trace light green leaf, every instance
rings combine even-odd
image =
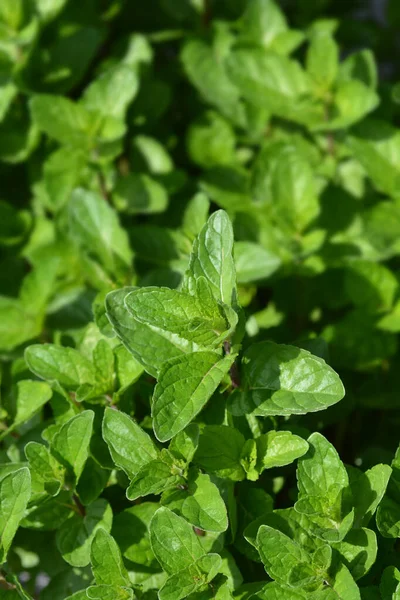
[[[194,242],[189,264],[189,274],[197,280],[200,277],[205,277],[210,284],[215,298],[230,306],[235,301],[236,278],[234,261],[232,253],[233,251],[233,232],[231,223],[229,218],[225,211],[220,210],[212,214]]]
[[[106,532],[110,532],[112,523],[112,511],[110,506],[105,499],[98,499],[88,506],[85,515],[73,514],[64,522],[58,530],[56,536],[57,546],[65,561],[75,567],[83,567],[89,564],[90,560],[90,551],[92,542],[99,528],[103,528]]]
[[[85,357],[73,348],[59,346],[52,344],[37,344],[28,347],[25,351],[25,359],[30,370],[38,376],[51,382],[56,381],[61,385],[69,389],[75,390],[80,386],[86,384],[94,385],[95,381],[95,373],[92,363]]]
[[[156,377],[159,370],[166,361],[174,357],[180,356],[184,353],[189,351],[190,344],[186,340],[183,346],[174,339],[170,339],[170,337],[164,337],[150,327],[146,324],[140,323],[134,319],[125,305],[125,298],[134,288],[128,287],[109,293],[106,298],[106,309],[108,317],[116,334],[127,349],[143,366],[147,372]]]
[[[234,248],[234,253],[237,277],[237,282],[244,284],[268,278],[281,266],[281,260],[279,256],[270,251],[265,249],[260,245],[250,242],[243,242],[236,242]]]
[[[209,297],[207,302],[203,302],[201,298],[171,289],[162,287],[147,287],[132,291],[125,298],[125,304],[132,316],[140,322],[148,325],[165,337],[169,333],[172,340],[182,338],[193,343],[192,349],[197,351],[198,345],[214,347],[222,342],[222,335],[229,327],[221,309],[213,298]]]
[[[123,345],[119,345],[114,351],[116,362],[116,371],[120,387],[124,389],[128,387],[139,379],[144,370],[142,366]]]
[[[84,107],[74,102],[66,97],[42,94],[34,96],[30,103],[31,114],[33,121],[41,131],[62,144],[84,148],[89,146],[91,133],[93,128],[93,118]]]
[[[210,202],[206,195],[200,192],[193,196],[186,206],[183,216],[182,224],[182,228],[185,234],[192,240],[195,236],[199,234],[205,223],[208,217],[210,206]]]
[[[309,447],[307,442],[298,436],[293,434],[289,431],[271,431],[256,438],[257,450],[257,469],[260,473],[265,469],[282,466],[289,464],[306,453]]]
[[[328,129],[332,130],[345,128],[359,121],[378,106],[379,102],[379,97],[376,92],[368,87],[360,81],[354,80],[342,82],[338,85],[334,99],[332,112],[330,121],[326,124],[317,125],[314,129]]]
[[[308,442],[310,447],[309,452],[298,461],[297,475],[299,491],[300,495],[320,496],[323,497],[329,494],[329,490],[334,486],[343,489],[349,485],[349,480],[346,470],[333,445],[327,441],[325,437],[316,432],[309,437]]]
[[[29,469],[25,467],[10,473],[0,480],[0,565],[6,561],[7,555],[9,549],[20,522],[24,515],[31,493],[31,479]]]
[[[194,162],[204,168],[209,168],[218,165],[231,164],[236,162],[234,153],[236,141],[233,129],[229,123],[219,114],[213,111],[207,111],[198,118],[190,127],[187,136],[187,144],[189,155]]]
[[[43,168],[43,192],[46,197],[46,204],[51,211],[58,212],[67,203],[73,190],[78,184],[80,177],[87,160],[84,152],[79,148],[73,149],[64,146],[52,153],[44,163]]]
[[[312,79],[318,93],[323,94],[331,88],[335,81],[338,73],[339,61],[339,48],[332,36],[326,32],[318,32],[312,36],[306,59],[307,71]]]
[[[261,416],[301,414],[322,410],[336,403],[344,397],[344,388],[336,372],[326,364],[324,360],[312,355],[308,351],[291,346],[266,342],[251,345],[244,354],[242,361],[242,383],[244,392],[232,395],[230,402],[230,411],[236,415],[250,413]]]
[[[332,577],[332,574],[329,581],[329,587],[333,593],[326,594],[326,600],[361,600],[360,591],[348,569],[344,564],[339,563]],[[325,596],[321,595],[321,600],[325,600]],[[315,600],[320,600],[317,596]]]
[[[76,480],[78,480],[83,470],[86,461],[89,455],[89,448],[93,427],[94,413],[90,410],[86,410],[68,420],[55,435],[51,443],[51,451],[60,462],[68,469],[74,473]]]
[[[84,92],[81,101],[81,105],[86,109],[104,117],[113,117],[119,119],[124,120],[127,108],[137,93],[138,87],[138,78],[136,72],[131,68],[123,64],[119,64],[103,73],[88,86]]]
[[[203,530],[221,533],[228,528],[228,519],[226,506],[217,487],[210,479],[209,475],[200,473],[194,468],[189,474],[188,482],[185,490],[179,491],[172,491],[170,495],[163,495],[163,504],[168,506],[172,510],[178,510],[181,515],[193,525]]]
[[[273,528],[266,525],[262,525],[259,530],[257,536],[257,547],[266,570],[270,577],[280,583],[288,585],[292,587],[300,587],[321,582],[322,584],[322,578],[318,576],[316,570],[312,567],[310,555],[298,544],[281,532]]]
[[[104,414],[102,432],[103,438],[107,444],[112,458],[116,466],[124,470],[128,476],[133,477],[139,472],[142,467],[151,461],[157,459],[158,455],[158,451],[150,437],[145,431],[126,414],[120,411],[106,407]]]
[[[119,271],[125,272],[131,268],[132,257],[127,232],[121,227],[116,213],[112,208],[99,194],[79,188],[73,192],[69,205],[69,214],[71,233],[80,248],[97,258],[111,274],[118,276]]]
[[[243,447],[245,443],[245,439],[241,432],[235,428],[222,425],[208,425],[202,431],[199,440],[199,445],[194,458],[194,462],[209,473],[213,473],[219,477],[239,481],[245,479],[245,473],[240,461]]]
[[[96,586],[90,586],[86,591],[86,598],[94,600],[132,600],[135,598],[133,590],[125,587],[110,585],[100,585]]]
[[[365,121],[352,132],[352,136],[349,139],[349,144],[356,157],[361,163],[374,184],[380,191],[394,197],[398,197],[398,193],[400,178],[400,131],[387,122],[369,119]]]
[[[183,474],[182,468],[178,465],[176,465],[172,456],[167,450],[163,449],[160,454],[160,458],[150,461],[143,465],[133,478],[127,491],[127,498],[132,501],[140,497],[152,494],[159,494],[170,488],[182,486],[185,482],[182,476]]]
[[[161,441],[167,441],[188,425],[200,411],[217,388],[235,360],[235,355],[229,354],[222,358],[218,353],[204,351],[181,356],[167,361],[161,369],[158,378],[158,382],[155,388],[152,403],[152,412],[155,436]]]
[[[16,386],[15,403],[16,410],[13,424],[7,431],[9,432],[17,426],[33,417],[50,399],[53,393],[49,385],[45,383],[29,380],[23,380],[18,382]]]
[[[365,575],[370,569],[375,562],[378,548],[376,535],[374,531],[365,528],[359,529],[353,529],[350,530],[346,536],[341,542],[333,544],[333,548],[337,550],[343,562],[349,570],[352,576],[356,581]]]
[[[213,50],[205,41],[197,39],[193,39],[184,44],[181,54],[181,58],[185,72],[189,80],[196,88],[204,99],[219,109],[223,115],[239,124],[245,124],[245,111],[240,99],[239,91],[228,76],[223,61],[217,59],[216,53]]]
[[[155,138],[149,137],[145,135],[138,135],[133,138],[134,155],[136,159],[136,151],[140,156],[140,160],[143,161],[143,167],[151,173],[154,174],[166,174],[173,171],[174,165],[173,161],[166,149],[164,145]],[[137,166],[137,170],[141,170],[141,168]]]
[[[113,201],[116,207],[120,211],[131,215],[138,214],[146,214],[159,213],[166,210],[168,203],[168,196],[165,188],[154,179],[144,174],[131,173],[125,177],[118,180],[113,192]]]
[[[91,544],[90,561],[93,574],[97,585],[130,586],[130,582],[128,573],[123,562],[119,547],[112,536],[102,527],[98,528]]]
[[[303,124],[310,124],[323,121],[323,107],[315,102],[310,96],[311,92],[309,81],[305,73],[297,62],[274,52],[257,48],[239,48],[231,52],[227,60],[227,70],[232,81],[239,89],[244,98],[254,105],[266,109],[277,116]]]
[[[221,565],[221,557],[217,554],[207,554],[200,558],[190,565],[176,573],[171,575],[159,591],[159,600],[183,600],[200,588],[214,579]]]
[[[378,75],[376,61],[373,52],[369,49],[364,49],[351,54],[340,64],[338,81],[347,81],[356,80],[360,81],[372,89],[376,89],[378,81]]]
[[[171,441],[169,446],[169,450],[175,457],[188,463],[192,462],[195,453],[198,447],[199,441],[199,428],[197,424],[193,423],[178,433]]]
[[[309,448],[307,453],[298,460],[297,477],[299,492],[299,499],[295,505],[297,511],[308,515],[314,533],[322,539],[333,542],[342,540],[352,525],[354,518],[354,508],[352,508],[352,499],[347,472],[334,447],[320,433],[314,433],[308,438]]]
[[[247,4],[244,12],[239,22],[240,31],[239,40],[245,42],[252,44],[259,44],[267,48],[271,45],[276,38],[288,31],[288,25],[284,14],[273,0],[254,0]]]
[[[178,572],[187,567],[203,556],[205,552],[199,538],[194,531],[192,526],[184,519],[180,517],[165,507],[160,507],[154,515],[150,524],[150,538],[152,549],[158,561],[164,570],[169,574],[173,574]]]
[[[112,392],[114,387],[114,356],[113,351],[110,345],[106,340],[100,339],[93,350],[93,362],[95,369],[96,382],[99,389],[104,392]]]
[[[354,528],[366,527],[377,509],[385,493],[392,471],[391,466],[384,464],[379,464],[364,472],[352,468],[349,473],[350,484],[352,492],[355,511]]]
[[[40,334],[42,327],[42,318],[28,313],[27,309],[19,299],[11,298],[0,296],[0,348],[4,351],[9,351],[22,344],[34,338]]]
[[[44,488],[46,492],[52,495],[56,495],[59,491],[64,479],[64,469],[50,453],[46,446],[37,442],[31,441],[24,448],[25,455],[29,462],[32,480],[32,490],[35,491],[35,484]]]
[[[252,188],[255,197],[259,203],[266,206],[272,217],[279,226],[292,232],[301,232],[318,216],[320,209],[312,168],[307,160],[294,144],[286,142],[277,142],[265,147],[258,156],[254,166]]]

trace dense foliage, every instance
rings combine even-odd
[[[0,600],[182,600],[395,600],[400,598],[400,409],[400,261],[400,94],[393,57],[399,49],[395,30],[400,21],[399,0],[387,2],[387,26],[361,19],[358,12],[367,2],[235,0],[0,0],[0,337],[2,402],[0,409]]]

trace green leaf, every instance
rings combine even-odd
[[[140,323],[134,319],[125,305],[125,298],[135,288],[121,288],[123,289],[109,293],[106,298],[106,309],[108,317],[116,334],[127,349],[134,357],[145,368],[147,372],[156,377],[159,370],[166,361],[174,357],[180,356],[187,351],[188,345],[186,340],[183,347],[169,336],[165,337],[154,331],[151,327],[146,324]]]
[[[221,557],[217,554],[207,554],[200,558],[190,565],[176,573],[170,576],[160,590],[158,595],[160,600],[181,600],[185,598],[214,579],[221,565]]]
[[[136,597],[133,594],[133,590],[128,588],[118,586],[110,585],[101,585],[97,586],[90,586],[86,591],[86,597],[95,600],[132,600]]]
[[[253,345],[245,352],[242,361],[242,384],[244,389],[243,393],[233,395],[230,404],[230,410],[232,414],[239,415],[250,413],[261,416],[301,414],[322,410],[336,403],[344,397],[344,388],[338,376],[332,368],[327,365],[323,359],[311,355],[308,351],[291,346],[276,344],[272,342],[262,342]]]
[[[291,232],[301,232],[318,216],[320,209],[312,168],[306,159],[294,144],[286,142],[278,142],[268,145],[260,152],[254,165],[252,185],[253,194],[260,204],[265,205],[278,226],[287,229]]]
[[[352,576],[356,581],[362,577],[370,570],[376,559],[377,553],[377,540],[375,532],[365,528],[360,529],[352,529],[341,542],[332,545],[338,551],[342,561],[348,568]]]
[[[293,434],[289,431],[271,431],[256,438],[257,450],[257,469],[260,473],[265,469],[282,466],[292,463],[293,461],[302,456],[308,451],[308,443],[303,439]]]
[[[236,140],[233,130],[228,121],[216,112],[212,111],[207,111],[198,118],[190,127],[187,136],[187,145],[189,154],[192,160],[201,167],[208,168],[218,165],[231,164],[235,162],[235,155],[234,153]]]
[[[354,527],[366,527],[377,509],[385,493],[392,471],[390,465],[378,464],[368,470],[364,473],[358,470],[351,469],[349,473],[350,484],[352,492],[355,510]]]
[[[73,417],[66,422],[56,434],[51,443],[51,451],[62,464],[75,475],[76,481],[80,478],[86,461],[89,455],[89,446],[93,428],[94,413],[90,409]]]
[[[265,249],[260,245],[250,242],[235,242],[234,251],[237,279],[238,284],[245,284],[268,278],[281,266],[281,261],[280,257],[272,252]]]
[[[198,425],[193,423],[189,425],[183,430],[178,433],[171,441],[169,446],[169,450],[175,457],[188,463],[192,462],[194,456],[198,447],[199,441],[199,429]]]
[[[69,214],[71,233],[81,249],[97,258],[111,274],[118,275],[120,271],[125,272],[130,269],[132,260],[132,253],[129,246],[127,232],[121,227],[116,213],[101,196],[93,192],[78,188],[73,193],[69,205]]]
[[[289,587],[279,584],[275,582],[271,582],[264,587],[258,593],[251,597],[254,600],[303,600],[307,597],[305,593],[300,590],[295,590]],[[313,594],[309,594],[308,598],[313,598]]]
[[[62,147],[52,153],[44,163],[43,168],[43,192],[46,198],[46,204],[50,210],[56,212],[66,205],[73,190],[77,186],[87,159],[81,148],[72,149],[68,146]]]
[[[127,498],[132,501],[140,497],[152,494],[159,494],[164,491],[173,487],[178,487],[183,485],[185,481],[182,476],[182,468],[175,464],[172,456],[167,450],[163,449],[160,454],[160,458],[150,461],[143,465],[133,478],[127,491]]]
[[[57,381],[60,385],[64,386],[68,389],[75,390],[80,386],[86,384],[94,385],[95,381],[95,374],[93,366],[91,362],[79,352],[73,348],[59,346],[52,344],[37,344],[28,347],[25,352],[25,359],[30,370],[38,376],[51,382]]]
[[[377,509],[376,521],[379,532],[385,537],[390,538],[395,538],[400,537],[400,496],[399,492],[400,478],[400,447],[399,447],[391,464],[392,470],[390,478],[387,485],[387,489]]]
[[[222,114],[240,124],[245,123],[245,117],[244,108],[240,101],[240,95],[238,90],[228,76],[223,61],[216,60],[216,54],[211,47],[205,41],[198,39],[191,39],[183,47],[181,54],[181,58],[185,72],[188,78],[205,100],[220,109]]]
[[[97,499],[106,486],[110,477],[110,471],[101,467],[90,455],[86,462],[83,470],[76,487],[76,491],[83,505],[87,506]]]
[[[364,122],[354,130],[349,140],[349,144],[356,157],[361,163],[369,176],[378,190],[391,196],[397,197],[399,184],[400,170],[400,132],[387,122],[370,119]]]
[[[65,97],[44,94],[33,97],[30,103],[31,114],[33,121],[39,129],[55,140],[62,144],[83,148],[87,148],[90,142],[91,131],[93,128],[93,118],[84,107]]]
[[[248,3],[244,12],[239,22],[240,30],[239,40],[245,42],[252,44],[259,44],[267,48],[273,44],[274,40],[288,31],[288,25],[284,14],[273,0],[255,0],[252,2]]]
[[[6,561],[7,554],[20,522],[24,515],[31,493],[31,479],[29,469],[25,467],[8,474],[4,478],[0,480],[0,565]]]
[[[155,513],[150,524],[150,537],[152,549],[158,561],[164,570],[169,574],[177,573],[205,555],[205,552],[199,538],[194,531],[192,526],[184,519],[180,517],[165,507],[161,507]]]
[[[119,64],[103,73],[88,86],[84,92],[81,102],[82,106],[86,109],[104,117],[112,117],[123,120],[128,107],[137,93],[138,87],[138,79],[137,75],[133,69],[123,64]]]
[[[292,587],[303,587],[307,585],[318,583],[322,583],[322,579],[313,568],[311,564],[311,557],[302,547],[281,532],[266,525],[262,525],[259,530],[257,536],[257,547],[266,570],[270,577],[280,583],[288,585]]]
[[[217,487],[210,479],[209,475],[200,473],[195,468],[189,475],[187,490],[172,492],[169,498],[168,494],[163,496],[163,504],[168,506],[172,510],[178,509],[182,516],[193,525],[203,530],[221,533],[228,528],[228,519],[226,506]]]
[[[204,276],[210,284],[215,298],[230,306],[235,301],[236,277],[233,256],[233,232],[231,223],[228,216],[225,211],[219,210],[212,215],[204,226],[199,235],[194,242],[189,264],[189,274],[196,279]]]
[[[345,288],[350,298],[355,305],[370,311],[379,311],[390,310],[393,304],[398,288],[398,283],[396,278],[392,272],[383,265],[370,261],[361,261],[357,260],[351,262],[346,271],[345,284]]]
[[[212,297],[208,298],[208,302],[202,302],[202,298],[197,298],[188,294],[167,288],[147,287],[140,289],[134,290],[125,297],[125,304],[132,316],[140,322],[148,325],[164,336],[168,336],[173,340],[181,338],[194,343],[187,346],[193,351],[197,350],[198,346],[213,347],[222,343],[222,334],[228,329],[228,325],[217,302]],[[183,340],[180,345],[184,346]]]
[[[128,387],[139,379],[143,372],[143,367],[128,351],[123,345],[119,345],[114,351],[116,362],[116,371],[120,387],[124,389]]]
[[[200,411],[207,402],[229,370],[235,359],[235,355],[230,354],[222,358],[218,353],[205,351],[181,356],[167,361],[161,369],[154,392],[152,406],[152,412],[155,436],[161,441],[167,441],[188,425]]]
[[[308,438],[309,448],[307,453],[298,460],[297,475],[299,498],[294,508],[300,512],[308,515],[314,533],[321,539],[334,542],[341,541],[351,528],[354,518],[354,509],[352,505],[352,499],[347,472],[334,447],[320,433],[314,433]]]
[[[213,473],[219,477],[239,481],[245,478],[245,473],[240,461],[243,447],[245,443],[245,439],[241,432],[235,428],[222,425],[208,425],[202,431],[199,440],[199,445],[194,457],[194,462],[209,473]]]
[[[339,50],[338,46],[331,35],[326,32],[317,32],[312,38],[308,50],[306,59],[307,71],[312,79],[318,93],[322,94],[331,88],[335,81],[338,73],[339,61]]]
[[[143,565],[147,567],[154,567],[157,565],[155,557],[150,544],[150,537],[149,528],[151,519],[160,506],[156,503],[150,502],[143,502],[124,510],[116,515],[113,520],[112,534],[116,541],[124,557],[133,562],[139,565]]]
[[[338,85],[334,99],[331,117],[330,121],[326,124],[317,125],[314,129],[328,129],[332,130],[345,128],[359,121],[378,106],[379,102],[379,98],[375,91],[366,86],[361,81],[354,80],[342,82]]]
[[[88,506],[84,515],[78,514],[72,514],[61,526],[58,530],[56,536],[57,546],[65,561],[75,567],[83,567],[89,564],[90,558],[91,545],[98,529],[103,528],[107,533],[110,532],[112,523],[112,511],[110,506],[105,499],[98,499]]]
[[[120,211],[131,215],[140,214],[147,214],[160,213],[166,210],[168,203],[168,196],[165,188],[154,179],[144,174],[131,173],[125,177],[118,180],[113,193],[113,201],[116,207]]]
[[[91,544],[90,561],[93,574],[97,585],[130,586],[129,576],[124,564],[122,558],[119,548],[113,537],[102,527],[98,528]]]
[[[240,91],[244,98],[257,107],[263,108],[275,115],[305,125],[323,121],[323,107],[315,102],[310,96],[311,90],[307,76],[298,63],[274,52],[257,48],[239,48],[231,52],[227,60],[227,70],[232,81]]]
[[[116,466],[124,470],[128,476],[133,477],[139,472],[142,467],[151,461],[157,459],[158,455],[158,451],[148,434],[126,414],[120,411],[107,407],[104,413],[102,432],[103,438],[107,444],[112,458]]]
[[[45,383],[29,380],[23,380],[18,382],[16,386],[15,403],[15,415],[12,425],[1,434],[0,435],[0,439],[9,433],[21,424],[33,417],[50,399],[53,393],[50,387]]]
[[[399,595],[400,591],[400,571],[395,567],[391,566],[384,569],[379,588],[380,594],[380,600],[398,600]]]
[[[59,491],[64,479],[64,469],[50,453],[45,445],[32,441],[26,445],[24,450],[26,458],[28,459],[32,480],[32,490],[35,491],[35,483],[43,486],[46,492],[52,495],[56,495]]]

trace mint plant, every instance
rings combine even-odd
[[[399,92],[397,67],[399,8],[397,0],[388,0],[377,22],[367,2],[313,2],[286,0],[157,0],[133,5],[125,0],[0,0],[0,376],[0,600],[397,600],[400,596],[399,332],[400,178]]]

